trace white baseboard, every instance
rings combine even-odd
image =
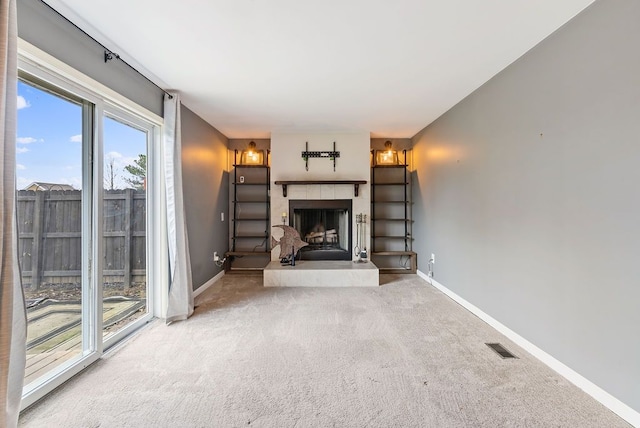
[[[225,274],[224,270],[223,270],[209,280],[204,284],[196,289],[193,293],[193,297],[195,298],[201,294],[206,290],[213,285],[225,275]]]
[[[418,270],[417,274],[426,281],[485,322],[548,366],[584,391],[632,425],[640,428],[640,413],[630,407],[575,371],[527,340],[475,306],[424,273]]]

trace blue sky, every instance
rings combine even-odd
[[[82,109],[80,105],[56,96],[20,81],[18,85],[18,114],[16,156],[17,166],[17,188],[22,189],[35,181],[51,183],[69,184],[80,190],[82,186]],[[139,154],[146,153],[146,134],[140,131],[109,118],[104,118],[104,163],[113,158],[116,188],[128,187],[123,179],[131,176],[123,169],[127,165],[132,164]]]

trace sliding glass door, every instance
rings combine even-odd
[[[159,125],[110,100],[38,67],[25,66],[26,70],[21,68],[18,88],[17,191],[19,250],[23,287],[27,301],[28,324],[27,365],[24,381],[23,407],[29,405],[100,357],[103,351],[152,318],[153,291],[149,286],[154,261],[162,260],[158,241],[159,223],[149,206],[159,206],[158,169],[152,166],[158,157],[154,148],[159,132]],[[155,233],[148,236],[148,224]]]

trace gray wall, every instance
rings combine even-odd
[[[53,11],[39,0],[19,0],[17,4],[19,37],[124,96],[162,117],[163,103],[163,92],[143,77],[120,61],[114,60],[104,63],[104,49],[98,44]]]
[[[190,110],[183,106],[181,110],[182,122],[182,159],[184,200],[186,208],[187,228],[194,289],[197,289],[222,270],[213,263],[213,254],[216,250],[222,258],[228,249],[228,208],[229,204],[227,159],[228,153],[228,139],[222,134]],[[220,212],[224,212],[224,222],[221,221]]]
[[[371,148],[375,150],[384,150],[386,141],[391,141],[393,150],[397,150],[399,153],[403,150],[410,150],[413,144],[412,140],[409,138],[371,138]]]
[[[417,168],[414,184],[416,248],[421,269],[425,272],[430,253],[436,253],[435,279],[639,412],[640,409],[640,217],[640,2],[633,0],[598,1],[414,137],[414,158]]]
[[[270,150],[270,139],[229,139],[229,148],[232,152],[235,149],[241,150],[245,150],[250,142],[252,141],[256,143],[256,149],[261,150]],[[233,160],[231,156],[230,162],[233,163]]]

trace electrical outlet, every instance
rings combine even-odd
[[[214,262],[218,262],[220,260],[217,252],[214,252],[214,254],[213,258]]]
[[[221,222],[224,222],[224,212],[221,212]]]
[[[431,257],[429,262],[433,264],[435,264],[435,254],[433,253],[432,252]]]

